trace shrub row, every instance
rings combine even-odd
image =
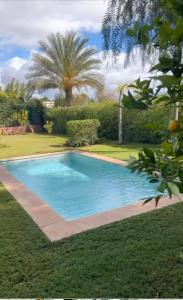
[[[33,124],[40,126],[44,125],[44,108],[41,102],[37,99],[34,99],[24,103],[15,104],[11,103],[0,103],[0,127],[2,127],[13,126],[18,125],[16,118],[17,113],[20,114],[20,112],[28,112],[28,123]]]
[[[104,103],[92,103],[82,107],[68,107],[48,109],[46,113],[46,119],[53,121],[53,129],[54,133],[60,133],[67,134],[67,122],[73,120],[96,119],[98,119],[100,123],[100,127],[98,131],[99,137],[104,137],[110,139],[116,139],[118,135],[118,117],[117,107],[113,101],[107,101]]]
[[[67,124],[67,131],[69,139],[68,143],[69,143],[70,146],[80,146],[89,144],[91,145],[95,143],[98,139],[97,132],[98,127],[99,129],[100,124],[98,120],[96,119],[85,119],[87,120],[82,120],[68,121]]]
[[[70,107],[47,109],[45,118],[48,120],[53,121],[53,132],[58,134],[60,133],[64,134],[67,133],[67,122],[73,120],[98,119],[100,123],[98,134],[100,138],[102,137],[110,139],[118,139],[118,107],[114,101],[107,101],[100,103],[93,103],[83,107]],[[168,121],[170,117],[169,110],[168,108],[161,108],[157,107],[147,111],[142,111],[123,109],[123,139],[126,141],[136,142],[159,143],[160,141],[160,136],[157,131],[151,129],[148,125],[153,124],[160,126],[164,126]]]

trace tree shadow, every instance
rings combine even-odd
[[[0,144],[0,149],[9,148],[11,147],[5,144]]]

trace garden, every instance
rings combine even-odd
[[[183,69],[182,56],[183,34],[182,3],[178,0],[169,0],[138,2],[131,0],[124,2],[111,0],[108,5],[102,24],[104,51],[117,60],[125,46],[126,66],[134,58],[133,49],[140,47],[142,64],[151,61],[150,75],[146,79],[138,78],[134,81],[120,84],[113,95],[106,95],[104,79],[99,70],[101,62],[97,55],[96,49],[88,46],[88,40],[71,30],[64,35],[57,33],[48,35],[47,40],[39,42],[40,51],[33,53],[31,66],[23,82],[14,78],[0,88],[0,168],[2,181],[0,185],[0,298],[35,298],[71,298],[104,297],[119,298],[180,298],[183,294],[183,231],[182,220],[183,206],[182,202],[183,188],[183,83],[182,79]],[[64,226],[76,229],[61,239],[49,239],[49,234],[57,236],[59,230],[64,231]],[[66,218],[68,210],[74,211],[73,207],[83,213],[82,217]],[[95,98],[80,91],[86,87],[96,90]],[[127,202],[129,196],[141,201],[142,210],[139,214],[136,202]],[[56,89],[54,100],[41,94]],[[119,215],[110,222],[100,223],[102,219],[109,219],[113,213]],[[167,204],[162,209],[157,206],[166,200]],[[153,208],[146,212],[145,207],[153,204]],[[135,209],[136,213],[128,216],[128,211]],[[76,231],[78,225],[85,230]],[[113,203],[123,198],[122,202]],[[64,201],[63,207],[57,208]],[[129,184],[127,189],[123,182]],[[120,211],[124,216],[119,218]],[[53,102],[53,106],[46,105]]]

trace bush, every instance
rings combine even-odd
[[[13,114],[13,118],[15,121],[16,123],[17,121],[17,125],[26,126],[29,124],[29,118],[28,111],[26,110],[20,110],[22,111],[16,112]]]
[[[85,120],[79,120],[71,121],[67,122],[67,131],[69,138],[69,145],[74,146],[80,146],[89,144],[91,145],[95,143],[98,139],[97,134],[97,129],[99,128],[100,124],[100,122],[96,119],[87,119]]]
[[[52,134],[53,132],[53,121],[48,121],[43,125],[45,126],[43,126],[48,133],[48,134]]]
[[[15,126],[20,124],[23,125],[27,125],[28,123],[41,126],[45,123],[44,116],[44,107],[41,102],[37,99],[32,99],[27,102],[23,103],[0,103],[0,127]],[[24,111],[28,111],[24,114],[24,113],[22,115],[22,112],[26,112]],[[21,115],[20,117],[20,113],[21,111]]]
[[[79,107],[64,107],[48,109],[46,112],[45,119],[53,121],[54,125],[53,128],[53,132],[57,134],[67,134],[67,122],[73,120],[96,119],[98,119],[100,123],[100,127],[98,131],[99,138],[104,137],[110,139],[117,139],[118,135],[118,111],[114,101],[106,101],[102,103],[91,103],[85,106]]]
[[[118,107],[116,102],[107,100],[101,103],[92,103],[82,107],[68,107],[48,109],[46,112],[45,119],[53,121],[53,132],[59,134],[67,134],[67,122],[71,120],[98,119],[100,123],[100,126],[98,130],[98,136],[101,138],[114,139],[115,141],[118,137]],[[159,143],[161,139],[159,133],[146,125],[151,124],[155,124],[159,126],[166,126],[170,117],[169,108],[167,107],[157,107],[144,111],[140,111],[135,110],[123,109],[123,140],[133,142]]]
[[[45,122],[44,115],[44,107],[40,100],[38,99],[32,99],[26,103],[26,109],[28,110],[29,114],[29,120],[31,124],[42,126]]]

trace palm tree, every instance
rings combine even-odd
[[[123,102],[123,97],[124,93],[128,91],[130,89],[131,85],[135,84],[136,81],[134,81],[130,83],[121,83],[119,86],[119,101],[118,105],[119,109],[118,113],[119,111],[118,132],[118,143],[121,144],[122,144],[123,140],[123,107],[124,109]]]
[[[64,36],[59,33],[53,34],[53,33],[48,36],[48,42],[40,41],[41,53],[37,53],[33,55],[34,65],[30,68],[30,72],[27,77],[31,79],[31,83],[39,90],[45,90],[55,88],[65,92],[65,101],[68,106],[72,105],[73,93],[73,88],[78,89],[89,86],[93,88],[97,88],[101,87],[102,77],[98,71],[100,64],[100,60],[96,58],[96,49],[89,47],[85,47],[88,39],[78,36],[73,32],[69,32]]]

